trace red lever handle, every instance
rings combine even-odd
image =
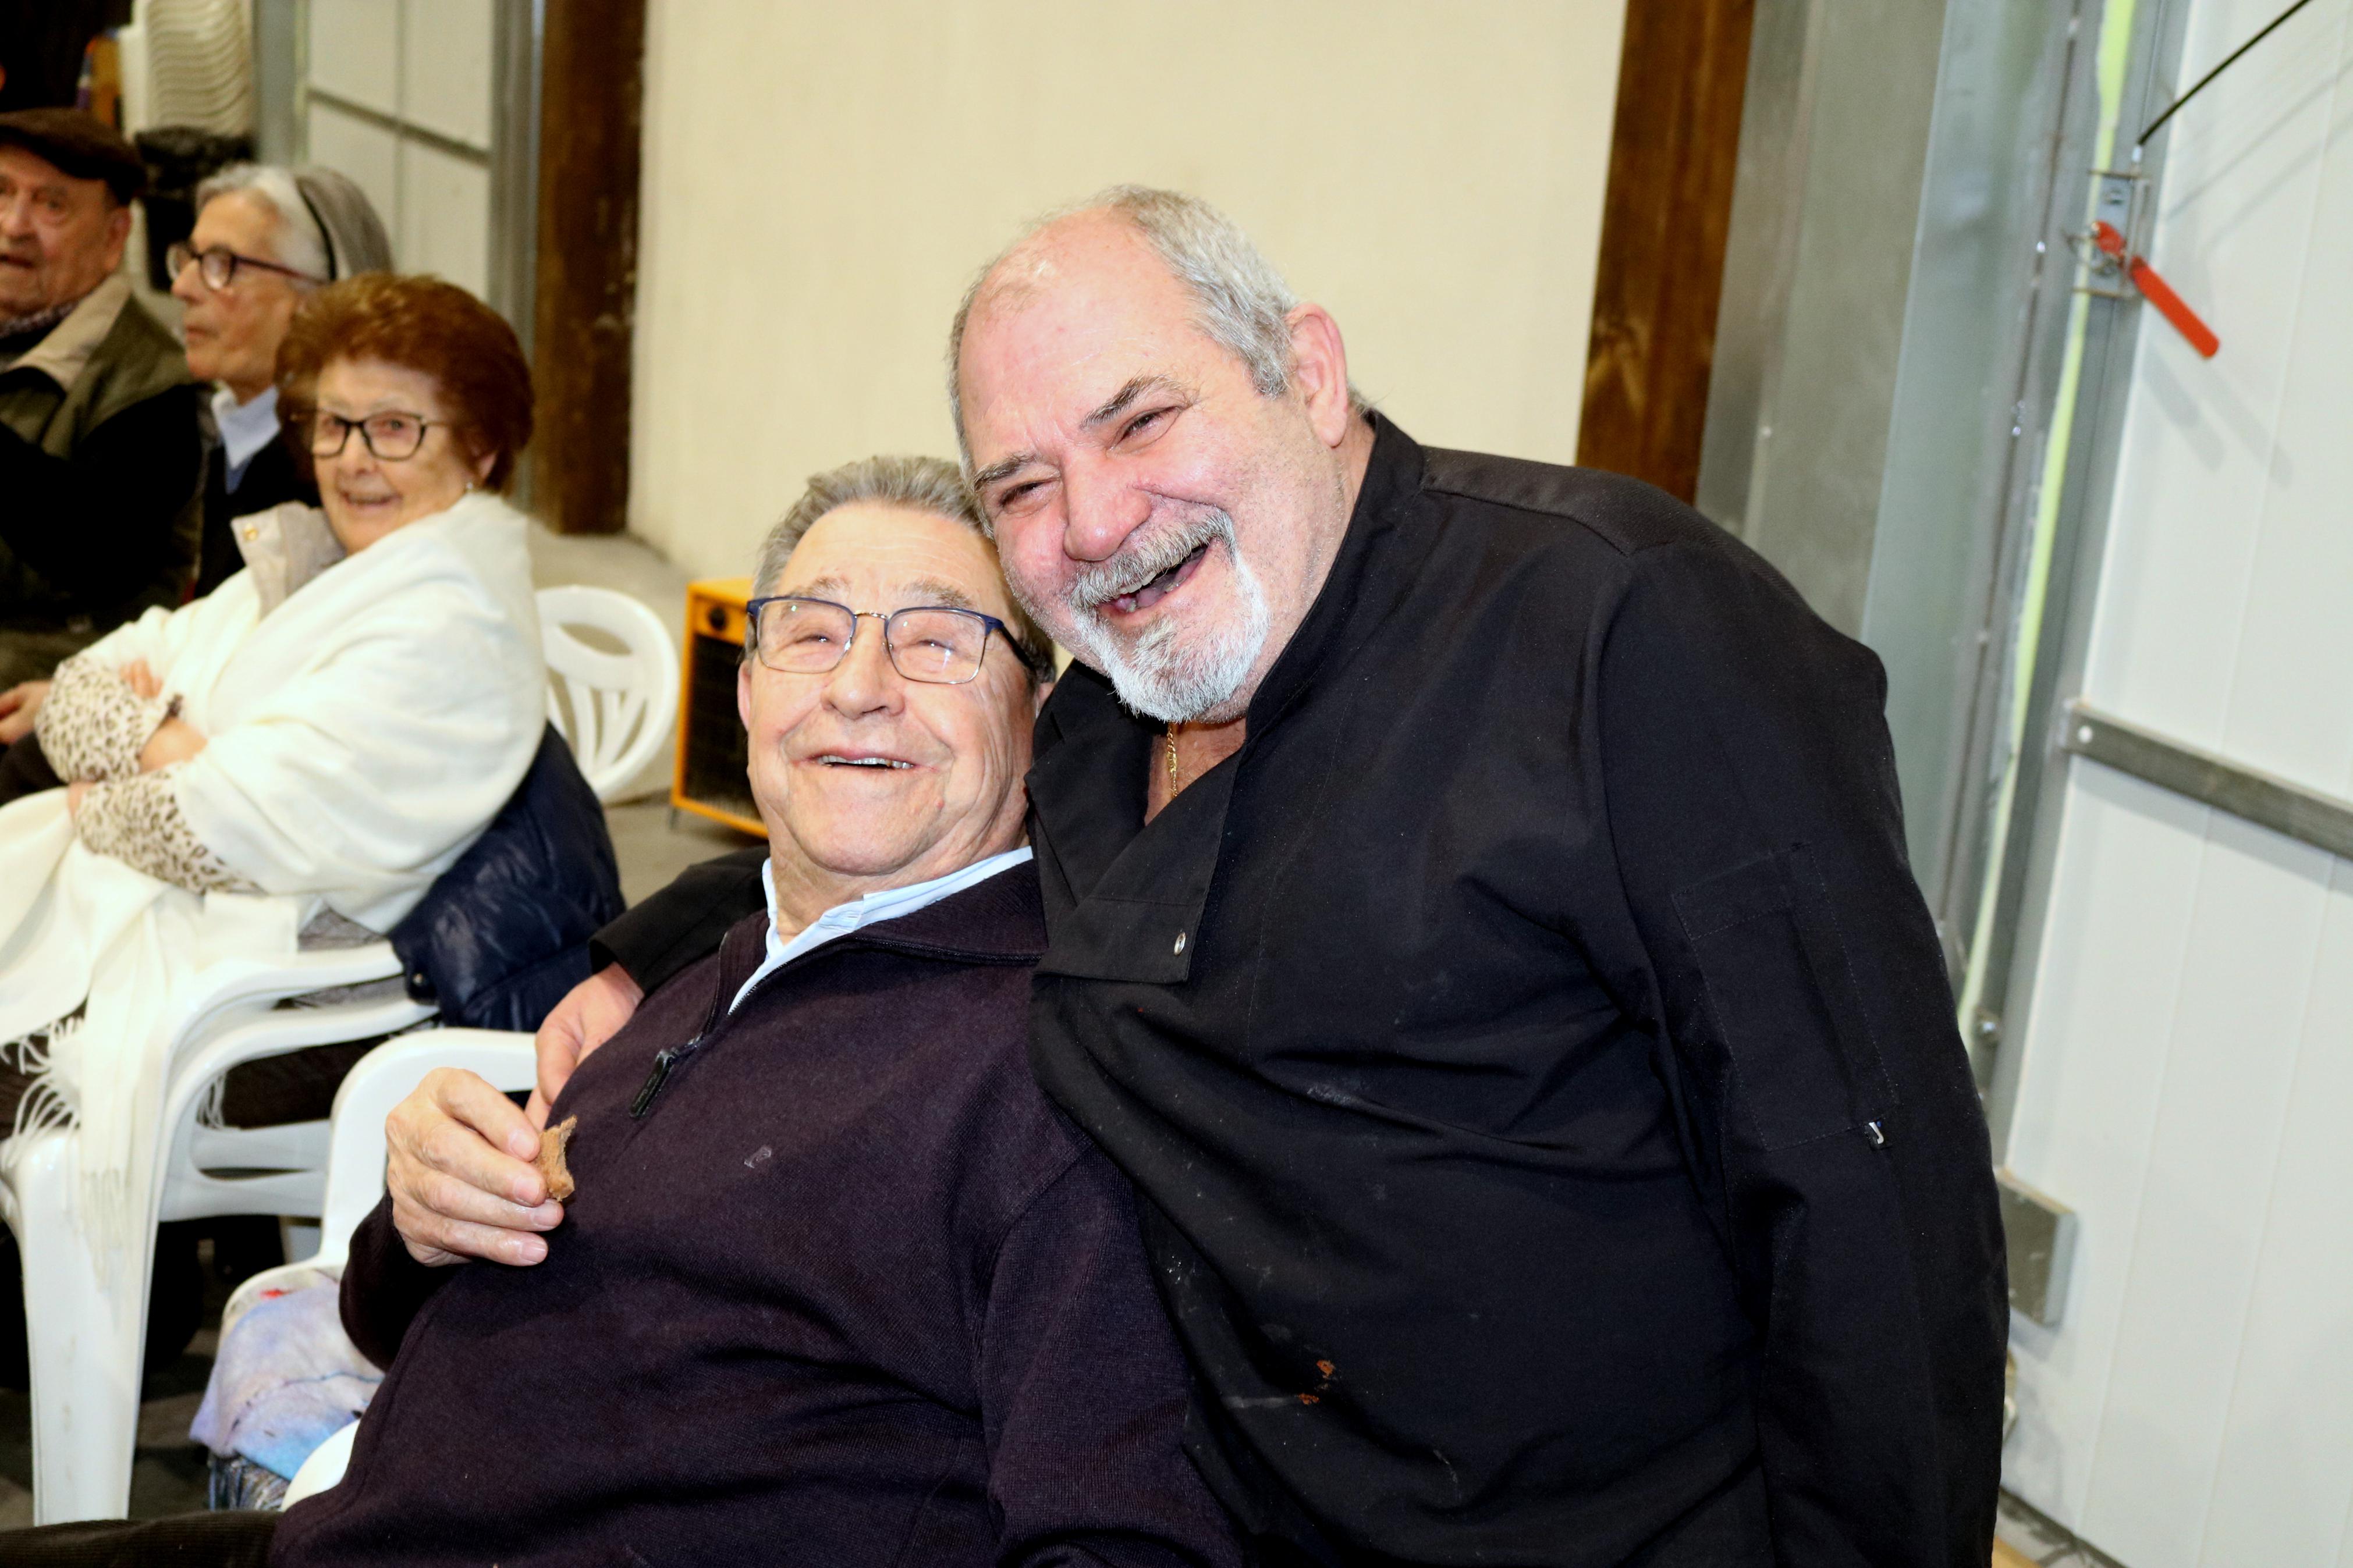
[[[2095,242],[2101,251],[2124,262],[2126,272],[2146,299],[2174,326],[2201,357],[2211,359],[2219,352],[2219,338],[2144,258],[2127,255],[2124,237],[2111,224],[2101,220],[2095,224]]]

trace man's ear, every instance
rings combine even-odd
[[[108,216],[106,229],[107,272],[111,274],[121,267],[132,226],[132,213],[129,205],[125,204],[114,207]]]
[[[748,735],[752,727],[751,676],[752,665],[748,653],[738,666],[737,703],[739,717]]]
[[[1327,447],[1338,448],[1348,433],[1351,410],[1345,345],[1336,321],[1320,305],[1303,303],[1292,309],[1288,316],[1293,363],[1293,387],[1303,402],[1313,428]]]

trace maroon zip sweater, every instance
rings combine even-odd
[[[933,905],[821,946],[774,973],[731,1015],[726,1005],[763,959],[765,916],[733,926],[720,950],[649,995],[629,1025],[580,1067],[553,1112],[580,1119],[568,1157],[579,1188],[540,1266],[425,1268],[409,1258],[383,1205],[354,1233],[343,1309],[355,1342],[388,1366],[341,1486],[288,1511],[274,1539],[272,1565],[625,1563],[886,1565],[1237,1563],[1228,1524],[1180,1450],[1187,1375],[1150,1280],[1124,1180],[1042,1097],[1025,1061],[1029,978],[1045,942],[1034,870],[1027,863]],[[675,1053],[649,1101],[643,1098],[661,1052]]]

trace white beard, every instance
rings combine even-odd
[[[1197,721],[1208,716],[1231,717],[1219,711],[1234,699],[1260,656],[1271,628],[1271,614],[1263,588],[1238,549],[1230,519],[1218,511],[1196,532],[1208,540],[1222,540],[1232,569],[1237,600],[1226,625],[1187,628],[1172,616],[1163,617],[1134,638],[1119,638],[1103,626],[1099,605],[1066,599],[1061,605],[1067,628],[1064,639],[1075,656],[1110,678],[1122,702],[1139,714],[1170,723]]]

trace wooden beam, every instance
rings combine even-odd
[[[543,44],[534,364],[539,415],[533,472],[534,507],[557,532],[617,532],[626,526],[628,489],[634,309],[636,286],[645,0],[565,0],[546,7]]]
[[[1738,145],[1755,0],[1631,0],[1626,11],[1609,173],[1605,202],[1577,461],[1646,479],[1687,502],[1695,495]]]

